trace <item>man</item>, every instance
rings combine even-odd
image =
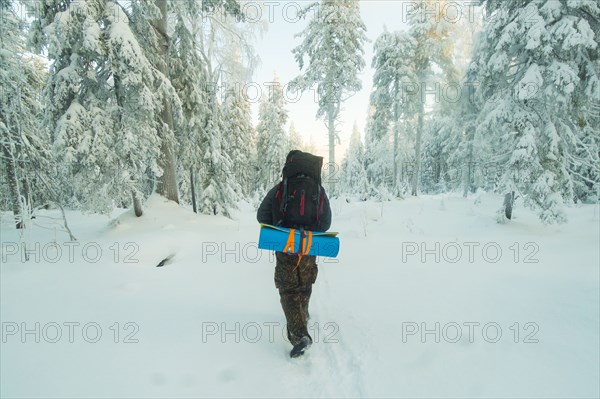
[[[311,231],[324,232],[328,230],[331,224],[331,211],[328,198],[321,184],[321,176],[322,158],[296,150],[290,152],[286,158],[286,164],[282,172],[283,180],[269,191],[258,209],[257,218],[259,223]],[[294,348],[290,354],[293,358],[300,355],[313,343],[307,327],[309,301],[312,291],[312,286],[316,281],[318,270],[315,256],[276,252],[275,285],[279,291],[281,304],[286,318],[288,337]]]

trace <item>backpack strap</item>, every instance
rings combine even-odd
[[[282,194],[282,183],[284,182],[280,182],[278,185],[278,187],[276,195],[276,200],[279,202],[281,202]]]
[[[273,223],[276,226],[280,226],[283,221],[283,213],[281,209],[283,189],[283,180],[278,185],[272,207],[272,211]]]
[[[283,191],[280,198],[280,212],[282,216],[283,217],[285,213],[287,204],[288,196],[288,191],[287,178],[284,178],[282,182],[280,183],[281,187],[282,185]]]

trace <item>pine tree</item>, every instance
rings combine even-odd
[[[284,128],[288,118],[288,114],[285,106],[283,92],[278,77],[275,77],[275,85],[271,86],[268,95],[262,99],[259,109],[259,123],[257,127],[258,188],[259,191],[264,191],[270,188],[277,180],[280,175],[287,154],[285,151],[289,146],[287,142],[287,136]]]
[[[478,187],[484,187],[486,183],[483,179],[486,169],[484,164],[490,155],[481,136],[476,135],[476,127],[475,120],[479,109],[474,99],[475,88],[477,84],[476,71],[471,60],[476,37],[481,30],[483,19],[480,8],[471,8],[468,13],[463,13],[456,22],[451,15],[442,16],[455,25],[452,31],[453,49],[452,66],[454,70],[454,75],[446,73],[441,80],[441,93],[432,110],[425,132],[423,149],[422,187],[424,191],[434,191],[462,189],[464,196]],[[447,79],[461,76],[460,82]]]
[[[182,118],[175,120],[175,138],[177,142],[176,151],[179,182],[178,187],[183,201],[187,203],[189,198],[195,212],[198,212],[196,189],[204,151],[201,145],[209,112],[208,101],[209,90],[208,75],[206,65],[198,51],[199,43],[200,17],[201,11],[199,3],[194,3],[174,2],[174,29],[170,41],[170,79],[182,103]]]
[[[208,105],[208,112],[205,116],[205,121],[200,145],[202,149],[203,158],[200,170],[200,177],[202,190],[200,208],[202,213],[211,214],[221,214],[227,217],[231,217],[231,211],[236,208],[236,203],[241,197],[242,189],[234,172],[237,167],[235,163],[240,161],[232,157],[231,139],[226,131],[228,123],[225,119],[226,111],[223,102],[219,101],[219,86],[226,87],[228,83],[236,83],[232,81],[228,82],[223,79],[223,64],[219,51],[224,39],[232,30],[222,25],[229,20],[222,21],[220,17],[231,18],[226,15],[241,16],[238,2],[229,0],[221,1],[214,1],[212,12],[204,7],[207,3],[202,2],[203,21],[198,32],[198,51],[202,59],[205,70],[205,83]]]
[[[205,214],[214,215],[222,215],[231,218],[231,210],[236,208],[236,201],[239,197],[235,193],[241,191],[232,173],[233,165],[226,146],[224,130],[225,126],[222,109],[215,96],[209,96],[209,112],[204,129],[201,146],[204,150],[203,157],[203,165],[201,172],[202,190],[200,204],[200,211]]]
[[[460,162],[457,164],[455,159],[452,159],[453,151],[459,146],[461,138],[454,116],[439,114],[435,114],[428,122],[424,137],[423,164],[421,170],[421,188],[424,192],[438,194],[458,187],[460,183],[460,177],[462,172]]]
[[[243,24],[235,23],[235,19],[230,17],[220,22],[227,26],[221,33],[222,37],[218,40],[219,50],[216,54],[222,77],[222,84],[225,88],[224,103],[225,142],[227,143],[227,152],[231,158],[233,175],[236,183],[235,189],[239,198],[250,199],[256,187],[257,172],[256,132],[252,122],[251,105],[243,89],[244,85],[250,80],[258,59],[250,42],[255,36],[260,24]]]
[[[229,145],[228,153],[232,161],[234,175],[237,180],[237,184],[241,189],[239,197],[249,198],[254,187],[256,178],[254,174],[256,162],[256,142],[255,131],[251,119],[251,113],[250,104],[240,91],[236,90],[229,91],[224,104],[225,112],[224,116],[226,141]]]
[[[597,203],[600,199],[600,135],[595,131],[593,126],[600,126],[600,102],[599,102],[597,111],[589,110],[590,114],[586,120],[586,124],[578,127],[575,143],[572,144],[569,156],[569,171],[573,179],[574,197],[576,201],[592,203]],[[592,112],[598,112],[595,116]]]
[[[387,130],[393,123],[393,181],[391,189],[398,194],[399,176],[399,138],[402,119],[410,118],[415,112],[417,106],[414,102],[408,101],[409,97],[406,92],[418,80],[415,74],[414,55],[416,44],[414,38],[406,32],[395,32],[391,33],[386,30],[375,40],[372,66],[374,70],[373,85],[370,102],[374,110],[373,119],[377,128]]]
[[[419,94],[415,100],[416,106],[417,125],[415,139],[415,159],[412,186],[412,195],[417,195],[421,170],[421,166],[423,135],[425,127],[425,114],[426,100],[425,93],[428,86],[436,82],[436,69],[441,70],[445,81],[457,81],[455,68],[453,64],[453,31],[455,27],[449,18],[444,16],[444,10],[449,10],[445,6],[446,0],[420,0],[415,3],[415,7],[409,15],[409,21],[410,27],[409,34],[413,39],[414,46],[411,61],[417,87],[415,92]]]
[[[149,50],[139,42],[139,31],[144,29],[142,14],[153,18],[159,12],[148,3],[143,4],[148,10],[134,2],[130,11],[118,3],[107,0],[91,0],[86,2],[38,2],[39,16],[33,23],[31,41],[38,50],[47,49],[48,57],[52,61],[49,79],[46,89],[45,126],[53,140],[53,152],[60,160],[57,171],[61,179],[62,196],[75,206],[86,210],[108,212],[133,194],[135,213],[141,215],[140,197],[145,174],[148,167],[158,176],[165,170],[159,166],[160,148],[169,137],[163,137],[159,131],[166,131],[159,116],[164,112],[164,103],[170,103],[176,110],[179,101],[167,77],[146,57]],[[151,37],[143,36],[145,46]]]
[[[194,21],[203,18],[217,11],[222,12],[224,16],[231,14],[235,16],[240,15],[241,10],[239,4],[236,0],[212,0],[177,2],[179,1],[154,0],[154,7],[143,7],[148,13],[156,15],[150,21],[151,29],[145,28],[144,31],[150,33],[151,41],[155,45],[151,48],[157,53],[153,61],[159,71],[166,76],[170,75],[169,71],[172,62],[169,56],[169,48],[170,44],[169,35],[170,30],[168,24],[169,18],[168,9],[174,10],[176,15],[180,16],[184,13],[191,16]],[[173,112],[165,96],[163,98],[163,105],[160,117],[161,154],[159,160],[162,172],[158,179],[156,187],[157,191],[172,201],[179,202],[179,198],[177,190],[177,177],[175,159],[175,146]],[[221,121],[210,121],[207,134],[211,136],[218,131]],[[216,84],[213,71],[210,65],[210,60],[205,60],[208,65],[208,81]],[[221,157],[216,154],[211,157],[211,161],[222,160],[224,171],[228,168],[226,157]],[[216,211],[220,206],[207,206],[214,209],[214,214],[223,213],[229,215],[228,211]],[[224,191],[208,197],[215,198],[226,196]],[[218,106],[214,99],[209,99],[209,108]],[[211,176],[206,176],[205,184],[213,188],[217,186],[206,182],[210,181]],[[226,209],[230,201],[225,201],[221,205]],[[214,31],[214,24],[208,24],[210,29]],[[210,143],[213,137],[208,137],[206,141]],[[221,147],[216,145],[211,148],[215,150]],[[192,57],[196,55],[181,54]],[[211,200],[205,199],[205,204]],[[208,168],[214,167],[211,163]],[[207,209],[206,204],[202,208]],[[230,191],[228,187],[225,191]]]
[[[487,171],[486,164],[491,158],[492,155],[489,146],[484,145],[490,142],[483,139],[487,136],[478,135],[477,122],[477,117],[481,108],[478,100],[476,96],[478,91],[476,85],[479,72],[479,66],[477,62],[472,62],[465,73],[462,83],[462,92],[460,101],[454,115],[455,122],[460,140],[456,147],[449,157],[451,163],[460,168],[461,174],[460,184],[462,187],[463,197],[467,197],[469,192],[474,192],[478,186],[475,180],[475,176],[476,168]],[[473,53],[477,53],[477,48],[475,48]],[[484,176],[488,178],[491,176]]]
[[[39,133],[37,127],[41,109],[39,99],[43,78],[43,66],[25,51],[25,23],[16,12],[16,7],[21,5],[9,0],[1,0],[0,5],[0,62],[0,162],[8,184],[8,197],[14,214],[16,227],[19,229],[24,227],[25,214],[32,205],[32,196],[39,196],[30,192],[30,180],[37,180],[37,175],[43,172],[48,167],[47,138]]]
[[[353,132],[350,140],[350,144],[341,168],[342,174],[341,191],[353,197],[357,198],[363,201],[368,199],[371,194],[371,189],[365,168],[365,157],[364,148],[358,127],[355,122]]]
[[[357,75],[365,66],[363,45],[367,39],[365,33],[366,27],[360,16],[359,2],[355,0],[322,0],[321,3],[315,3],[304,9],[302,15],[306,15],[311,9],[316,9],[314,17],[310,21],[306,29],[296,36],[303,37],[303,42],[292,51],[301,70],[306,66],[306,70],[298,77],[291,82],[291,88],[306,90],[317,84],[318,106],[317,118],[324,118],[328,129],[329,141],[329,162],[331,166],[335,165],[335,145],[339,140],[335,126],[342,104],[349,96],[361,89],[362,85]],[[335,193],[333,181],[329,192]],[[309,58],[305,65],[305,57]]]
[[[368,118],[365,137],[365,167],[369,183],[373,188],[372,195],[380,199],[387,197],[393,182],[393,152],[391,142],[389,124],[389,112],[385,112],[390,107],[384,107],[384,111],[377,113],[372,105],[370,114]]]
[[[600,98],[598,51],[600,7],[592,1],[528,1],[484,2],[487,12],[497,16],[486,25],[476,57],[480,65],[481,95],[480,132],[494,132],[495,151],[504,170],[498,189],[509,193],[515,191],[521,193],[527,203],[540,209],[540,218],[545,223],[566,222],[563,204],[571,202],[573,197],[573,176],[579,175],[573,168],[579,163],[573,147],[586,148],[585,136],[599,132],[589,115],[589,98]],[[583,155],[583,163],[593,165],[595,154]]]
[[[304,151],[305,147],[303,138],[297,130],[293,121],[292,121],[289,128],[288,135],[288,141],[289,145],[288,148],[288,152],[292,150],[300,150]]]
[[[158,133],[160,140],[160,155],[158,159],[159,165],[161,169],[161,174],[157,176],[156,192],[160,194],[172,201],[179,203],[179,196],[177,188],[177,179],[175,159],[174,126],[173,113],[167,98],[163,97],[158,123]],[[150,22],[153,28],[154,40],[156,44],[153,49],[156,53],[154,64],[160,73],[168,80],[170,64],[169,55],[169,48],[167,0],[154,0],[154,7],[160,12]]]
[[[179,201],[175,160],[181,154],[183,161],[179,167],[191,167],[191,151],[198,155],[198,127],[204,123],[202,112],[208,113],[209,103],[200,91],[204,82],[194,81],[210,68],[203,68],[196,52],[193,34],[183,28],[183,15],[200,21],[202,14],[223,8],[229,13],[240,13],[239,4],[233,0],[212,0],[180,2],[163,0],[138,1],[123,3],[110,0],[93,0],[81,2],[68,1],[38,1],[37,6],[41,13],[32,30],[32,43],[40,50],[47,48],[49,58],[53,61],[47,93],[48,104],[45,124],[53,137],[55,153],[68,161],[61,164],[60,174],[64,181],[64,196],[70,198],[73,205],[90,210],[108,211],[128,193],[133,193],[136,215],[141,213],[140,198],[149,173],[157,179],[156,191],[172,200]],[[185,99],[185,111],[189,118],[191,109],[198,107],[190,121],[183,118],[180,98]],[[187,151],[174,152],[180,142]],[[193,128],[187,137],[182,125]],[[175,28],[169,26],[169,20],[175,21]],[[194,155],[194,162],[203,156]]]

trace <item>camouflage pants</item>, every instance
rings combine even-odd
[[[297,344],[304,335],[310,337],[308,331],[307,322],[309,317],[308,310],[309,301],[312,291],[312,285],[316,281],[318,270],[315,256],[303,256],[298,265],[298,256],[294,254],[288,254],[276,252],[275,284],[279,291],[281,304],[287,321],[287,330],[288,338],[293,345]]]

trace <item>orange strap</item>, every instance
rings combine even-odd
[[[298,268],[300,263],[303,256],[308,254],[310,251],[312,244],[312,237],[313,233],[310,231],[307,232],[307,237],[301,238],[300,249],[300,251],[297,264],[293,270],[294,271]]]
[[[285,246],[283,250],[284,253],[295,253],[295,229],[290,229],[290,232]]]
[[[307,238],[305,238],[305,245],[303,250],[302,255],[307,255],[310,251],[312,244],[312,239],[313,233],[310,231],[306,232],[308,233]]]

